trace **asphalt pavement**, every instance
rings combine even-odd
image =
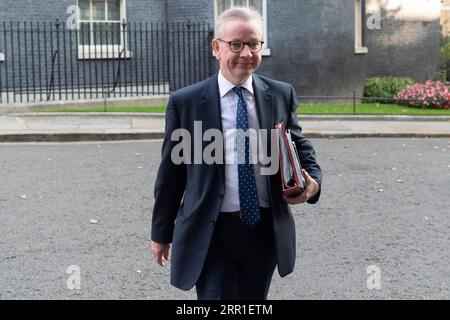
[[[151,217],[154,204],[153,189],[160,160],[161,140],[132,141],[39,143],[0,143],[0,235],[0,299],[196,299],[195,290],[181,291],[169,285],[170,263],[163,269],[154,262],[149,248]],[[313,205],[306,204],[291,206],[296,225],[297,239],[297,257],[294,272],[283,279],[275,272],[269,297],[275,299],[450,299],[450,222],[448,192],[450,177],[450,138],[398,138],[334,139],[312,139],[324,175],[320,201]]]
[[[158,139],[164,136],[164,114],[74,113],[12,113],[0,116],[0,161],[3,169],[0,187],[1,248],[0,265],[0,299],[88,299],[97,298],[178,299],[195,298],[193,291],[181,292],[168,285],[168,272],[153,265],[147,247],[153,198],[151,189],[159,159],[160,141],[155,140],[148,149],[149,140],[132,146],[129,142],[66,144],[14,144],[14,142],[51,142]],[[318,206],[294,206],[293,210],[299,232],[298,266],[293,276],[283,279],[276,275],[270,297],[274,299],[359,299],[450,298],[448,260],[448,226],[446,195],[450,130],[450,116],[299,116],[304,135],[316,141],[326,178],[323,198]],[[381,289],[368,289],[368,274],[373,266],[382,273]],[[71,275],[81,274],[82,286],[80,290],[67,287]],[[378,139],[386,137],[407,139]],[[369,139],[344,139],[360,137]]]

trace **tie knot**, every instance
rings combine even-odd
[[[239,86],[237,86],[233,88],[233,91],[241,98],[243,98],[243,88]]]

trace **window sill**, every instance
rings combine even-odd
[[[263,48],[262,51],[262,56],[271,56],[271,52],[270,48]]]
[[[355,49],[354,53],[357,54],[367,54],[368,52],[368,48],[366,47],[355,47]]]
[[[121,54],[121,50],[115,49],[117,50],[113,50],[107,49],[109,50],[93,49],[78,49],[78,60],[94,60],[117,59],[127,59],[132,58],[133,54],[131,51],[127,50]]]

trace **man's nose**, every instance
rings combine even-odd
[[[243,57],[251,57],[252,55],[252,53],[249,48],[248,44],[244,44],[244,47],[240,53],[240,56]]]

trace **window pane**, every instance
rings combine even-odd
[[[121,24],[119,23],[105,23],[104,26],[105,35],[104,39],[107,35],[107,40],[103,41],[109,45],[116,45],[120,44],[121,34],[120,29],[121,31]]]
[[[89,23],[84,22],[80,23],[79,43],[82,45],[89,45],[90,43],[90,23]]]
[[[231,7],[231,0],[217,0],[217,4],[218,12],[219,15],[224,11]]]
[[[260,15],[263,15],[262,6],[262,4],[263,0],[249,0],[249,6],[254,9],[260,13]]]
[[[111,21],[111,20],[120,21],[120,0],[108,0],[108,20]]]
[[[94,39],[94,43],[95,45],[99,45],[106,44],[106,37],[104,33],[103,32],[104,28],[104,24],[102,23],[93,23],[93,30],[94,34],[93,35]]]
[[[102,20],[102,21],[106,20],[105,13],[106,4],[105,0],[92,0],[92,10],[93,20]]]
[[[94,31],[94,45],[116,45],[120,44],[120,23],[93,23]]]
[[[234,6],[248,7],[247,6],[247,0],[234,0]]]
[[[90,0],[79,0],[80,18],[82,20],[90,20]]]

